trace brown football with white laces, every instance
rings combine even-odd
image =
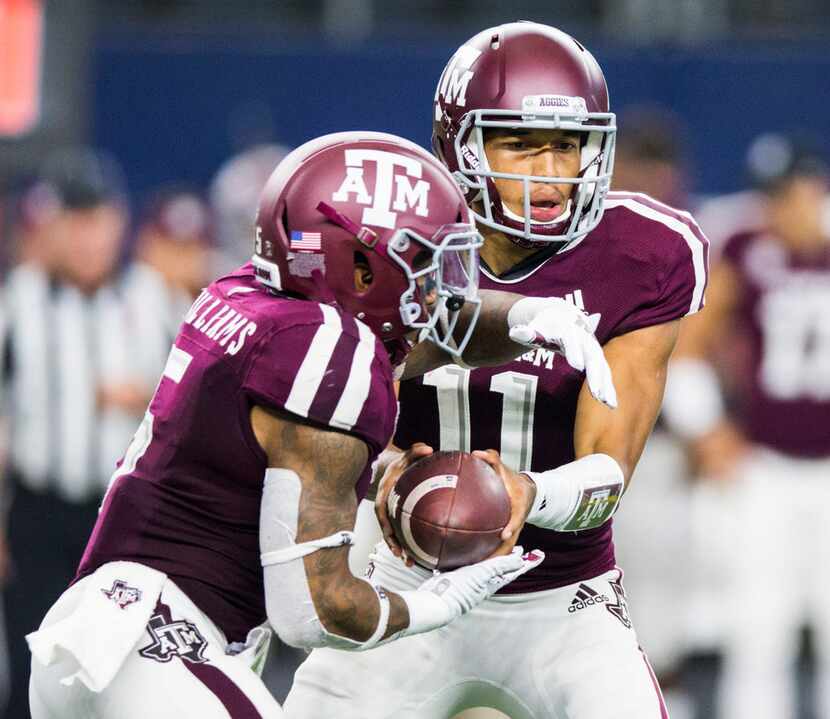
[[[480,561],[488,557],[501,543],[500,534],[510,519],[510,500],[503,482],[487,463],[465,452],[436,452],[414,463],[399,477],[387,500],[388,513],[398,540],[410,558],[427,569],[450,570]]]

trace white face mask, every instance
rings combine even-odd
[[[469,202],[478,201],[472,208],[476,222],[522,240],[571,246],[593,230],[601,221],[605,196],[610,188],[616,135],[616,121],[613,113],[585,113],[581,110],[572,114],[537,111],[532,115],[525,110],[474,110],[463,117],[454,147],[458,169],[453,175],[465,191]],[[588,133],[581,151],[581,171],[578,177],[538,177],[493,171],[489,166],[484,148],[484,134],[486,129],[519,127]],[[552,221],[534,221],[529,218],[529,196],[531,183],[572,184],[574,189],[565,212]],[[507,208],[488,182],[499,178],[524,182],[526,216],[521,216]]]
[[[471,336],[479,314],[481,300],[478,294],[479,263],[478,252],[484,239],[466,222],[441,227],[432,238],[422,237],[410,229],[400,229],[387,245],[388,256],[403,269],[409,282],[409,288],[400,298],[400,308],[403,324],[421,332],[419,336],[424,337],[454,356],[460,356]],[[415,243],[429,252],[430,262],[422,267],[411,267],[402,255],[411,249],[411,243]],[[473,314],[463,337],[458,341],[453,334],[465,303],[474,306]]]

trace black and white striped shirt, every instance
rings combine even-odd
[[[3,337],[3,412],[7,415],[10,432],[9,467],[30,490],[52,489],[71,502],[90,499],[102,493],[141,418],[118,408],[98,406],[99,387],[130,382],[145,387],[149,393],[156,384],[180,320],[179,309],[160,276],[147,266],[134,265],[115,280],[87,296],[73,286],[51,280],[43,270],[32,265],[20,265],[11,272],[2,293]]]

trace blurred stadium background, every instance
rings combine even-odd
[[[667,202],[695,211],[717,250],[732,232],[761,223],[763,200],[751,186],[765,170],[747,161],[752,141],[766,133],[808,139],[814,157],[826,157],[830,140],[830,4],[823,0],[513,0],[509,5],[491,0],[237,0],[0,0],[0,277],[14,279],[23,261],[48,271],[59,263],[49,237],[54,207],[37,192],[66,148],[95,147],[106,171],[94,201],[114,201],[127,221],[114,224],[117,262],[104,268],[96,289],[138,268],[158,281],[135,286],[139,303],[158,302],[159,332],[167,332],[195,287],[246,258],[258,188],[286,149],[322,133],[351,129],[387,130],[429,146],[433,87],[446,61],[458,45],[481,28],[522,17],[559,26],[590,47],[604,69],[620,127],[616,187],[651,192]],[[661,675],[674,719],[714,719],[725,617],[721,592],[729,573],[729,540],[710,509],[722,486],[717,480],[697,481],[685,447],[667,431],[658,428],[617,524],[619,554],[641,640]],[[36,489],[32,494],[55,492],[62,505],[15,507],[19,468],[8,458],[3,500],[12,524],[41,527],[77,504],[94,504],[102,487]],[[7,616],[22,602],[50,604],[56,596],[38,597],[31,583],[21,594],[20,577],[61,571],[40,566],[41,554],[12,542],[1,563]],[[821,719],[812,699],[816,656],[825,651],[806,622],[798,637],[797,688],[800,719]],[[93,388],[96,408],[114,407],[135,426],[149,385],[119,376],[116,382]],[[268,679],[278,697],[285,694],[298,653],[283,647],[276,649]],[[54,185],[61,209],[78,187],[95,190],[95,171],[84,173],[75,157],[75,179]],[[26,687],[0,662],[0,705]],[[13,665],[24,628],[10,618],[7,630]],[[3,411],[7,431],[23,420],[6,392]],[[11,719],[28,716],[17,701],[6,715]]]

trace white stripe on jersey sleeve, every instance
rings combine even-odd
[[[371,383],[371,367],[375,353],[375,336],[368,326],[355,319],[359,332],[360,340],[356,348],[347,382],[330,421],[331,425],[349,431],[357,421],[369,394]]]
[[[605,207],[610,208],[622,206],[642,216],[659,222],[681,235],[691,251],[695,278],[695,284],[688,314],[693,314],[701,309],[706,278],[706,273],[703,242],[699,239],[688,225],[669,215],[648,207],[632,199],[614,199],[608,198],[605,202]]]
[[[290,393],[284,405],[285,409],[300,416],[307,417],[309,410],[318,390],[329,362],[342,332],[342,325],[340,317],[336,310],[328,305],[320,304],[324,322],[318,328],[310,344],[304,359],[294,379]]]

